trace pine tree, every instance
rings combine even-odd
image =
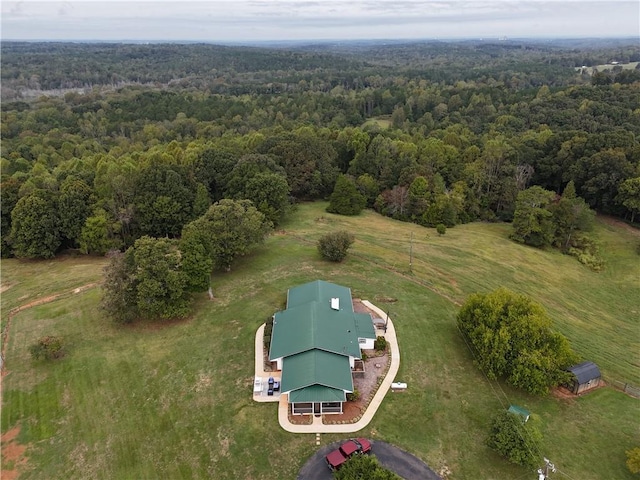
[[[330,198],[330,203],[326,211],[330,213],[335,213],[343,215],[357,215],[363,210],[366,204],[366,199],[357,189],[354,183],[349,178],[344,175],[340,175],[337,180],[332,194]]]

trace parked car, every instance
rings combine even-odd
[[[273,396],[274,392],[274,385],[275,381],[273,377],[269,377],[268,380],[268,386],[267,395],[269,396]]]
[[[274,392],[276,392],[280,391],[280,381],[274,381],[273,388]]]
[[[333,471],[338,470],[348,459],[354,455],[363,454],[367,454],[371,452],[371,444],[367,439],[361,438],[351,439],[343,444],[337,449],[331,452],[325,457],[328,467]]]

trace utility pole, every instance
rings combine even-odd
[[[552,463],[546,458],[544,458],[545,464],[546,465],[542,468],[538,469],[537,474],[538,472],[538,480],[550,480],[550,477],[548,476],[549,472],[555,473],[556,469],[553,463]]]
[[[412,273],[412,256],[413,238],[413,232],[411,232],[410,243],[410,255],[409,268],[409,272]]]

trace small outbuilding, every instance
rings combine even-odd
[[[508,412],[519,416],[522,418],[523,423],[525,423],[529,420],[530,416],[530,412],[527,410],[523,408],[516,405],[511,405],[508,410]]]
[[[573,374],[572,382],[568,385],[569,389],[575,394],[581,394],[586,392],[599,386],[601,377],[601,373],[597,365],[592,362],[586,361],[568,368],[568,371]]]

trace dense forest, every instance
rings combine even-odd
[[[640,47],[635,41],[564,41],[560,42],[415,42],[296,45],[278,48],[164,44],[151,45],[2,42],[1,255],[44,259],[71,247],[93,255],[128,247],[144,236],[180,238],[186,226],[203,217],[211,205],[224,199],[249,200],[271,225],[277,225],[297,201],[329,198],[337,184],[351,183],[371,208],[398,219],[433,226],[476,221],[513,221],[519,204],[539,202],[523,192],[538,186],[551,213],[585,207],[633,221],[640,211],[640,73]]]

